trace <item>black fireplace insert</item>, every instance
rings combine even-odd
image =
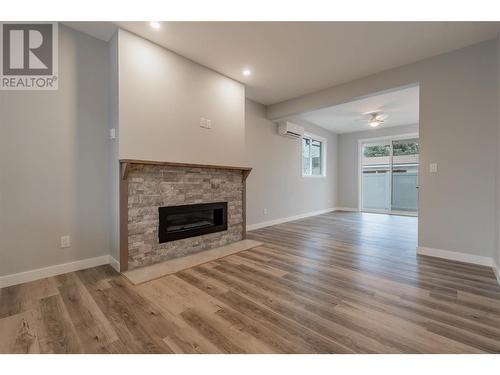
[[[218,203],[198,204],[162,207],[159,207],[159,242],[162,243],[202,235],[227,230],[227,202],[216,202]]]

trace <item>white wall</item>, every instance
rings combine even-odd
[[[119,120],[120,124],[119,145],[119,158],[140,159],[207,164],[241,166],[244,162],[245,138],[245,93],[243,85],[148,41],[125,31],[119,30]],[[200,117],[209,118],[212,123],[212,130],[200,128],[199,123]]]
[[[327,176],[323,178],[309,178],[301,176],[301,141],[284,137],[278,135],[276,124],[266,119],[264,106],[246,99],[246,144],[247,164],[253,168],[247,180],[247,224],[250,225],[336,207],[337,156],[337,135],[322,128],[302,122],[308,132],[318,135],[327,139]],[[267,215],[262,211],[267,207]],[[294,122],[300,122],[296,118]]]
[[[496,239],[495,211],[497,127],[497,57],[496,41],[488,41],[412,64],[393,69],[315,93],[267,107],[267,116],[271,119],[281,118],[308,110],[337,104],[375,92],[416,83],[420,83],[420,137],[421,153],[419,215],[419,246],[447,250],[490,257],[494,256]],[[438,174],[429,174],[428,166],[430,162],[438,162]]]
[[[59,91],[0,91],[0,276],[47,266],[108,254],[109,248],[109,222],[110,208],[108,200],[108,129],[108,94],[109,60],[107,43],[59,25]],[[60,235],[71,234],[72,247],[68,249],[60,249]]]
[[[358,140],[363,139],[400,135],[401,134],[418,133],[418,124],[409,125],[375,129],[338,135],[338,159],[339,169],[338,182],[338,207],[353,208],[358,209],[359,161]]]

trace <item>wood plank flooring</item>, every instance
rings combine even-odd
[[[491,269],[415,255],[417,227],[416,218],[343,212],[335,212],[249,232],[248,238],[262,242],[261,246],[142,284],[135,287],[108,265],[6,288],[0,290],[0,353],[484,353],[500,353],[500,289]]]

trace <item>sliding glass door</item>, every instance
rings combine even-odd
[[[418,159],[419,153],[418,138],[395,139],[388,138],[383,140],[361,142],[361,169],[360,173],[361,179],[361,207],[362,211],[416,215],[418,208]]]
[[[418,138],[402,140],[392,140],[392,147],[393,154],[392,161],[392,188],[391,211],[397,213],[411,213],[416,214],[418,210],[418,179],[419,149]]]
[[[391,143],[385,140],[384,142],[363,144],[362,159],[362,206],[363,210],[386,212],[390,211],[391,179]]]

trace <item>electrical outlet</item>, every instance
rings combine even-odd
[[[210,119],[206,119],[206,127],[207,129],[211,129],[212,128],[211,124],[211,120]]]
[[[70,236],[68,235],[63,235],[65,236],[61,236],[60,240],[60,244],[61,248],[69,248],[71,245]]]
[[[266,215],[268,214],[268,209],[266,208],[263,209],[263,214]]]

